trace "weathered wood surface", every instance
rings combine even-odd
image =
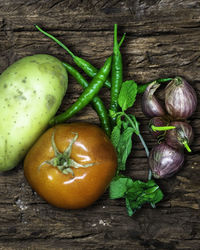
[[[53,34],[61,40],[80,56],[88,60],[99,68],[112,51],[113,39],[113,24],[118,22],[120,35],[126,32],[126,39],[122,47],[124,66],[124,79],[133,79],[138,82],[143,83],[157,78],[180,75],[185,77],[194,87],[198,94],[198,100],[200,95],[200,2],[196,0],[137,0],[133,1],[101,0],[65,0],[61,1],[53,0],[28,1],[20,0],[0,0],[0,73],[12,63],[21,57],[37,53],[48,53],[68,62],[72,62],[70,57],[61,48],[38,32],[33,25],[38,24]],[[155,209],[145,206],[132,217],[128,217],[123,200],[109,200],[107,192],[94,205],[84,210],[68,211],[55,208],[49,205],[33,192],[24,178],[22,165],[9,172],[0,175],[0,249],[127,249],[200,249],[200,154],[200,104],[190,120],[195,132],[195,140],[192,146],[192,154],[186,154],[186,161],[182,170],[171,179],[158,181],[165,194],[164,200]],[[127,174],[135,178],[146,180],[148,167],[144,151],[138,139],[134,137],[134,149],[128,161]],[[141,123],[141,130],[150,149],[155,143],[147,129],[148,119],[142,115],[139,98],[133,111]],[[59,111],[60,112],[74,102],[82,90],[70,76],[69,90]],[[88,107],[70,120],[84,120],[99,123],[97,115]],[[101,97],[108,106],[110,93],[106,90],[101,90]]]

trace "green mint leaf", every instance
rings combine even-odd
[[[111,140],[113,145],[117,150],[117,146],[118,146],[121,134],[121,126],[122,124],[121,117],[120,114],[117,118],[117,122],[115,123],[117,123],[115,127],[113,129],[111,133]]]
[[[118,99],[118,103],[122,110],[123,111],[127,110],[128,108],[132,107],[135,101],[137,93],[137,84],[132,80],[127,81],[123,82],[119,95]]]
[[[116,199],[125,197],[127,190],[129,190],[133,183],[133,180],[130,178],[123,175],[119,175],[115,177],[111,180],[109,192],[110,199]]]
[[[115,126],[113,130],[112,129],[111,137],[111,141],[114,147],[117,148],[118,144],[119,144],[120,138],[121,130],[119,126]]]
[[[161,190],[154,180],[151,180],[147,182],[147,183],[139,181],[134,181],[134,182],[131,188],[126,192],[126,196],[125,197],[127,201],[128,199],[128,205],[127,210],[129,215],[130,213],[130,208],[132,209],[132,213],[134,213],[136,210],[141,208],[143,204],[148,203],[150,203],[152,207],[155,207],[155,204],[159,202],[159,201],[163,199],[163,194]]]
[[[132,136],[134,132],[134,129],[130,127],[128,127],[128,128],[124,130],[120,137],[117,148],[116,148],[118,155],[118,170],[125,170],[126,161],[131,151],[132,147]]]
[[[114,199],[123,198],[125,199],[127,211],[129,216],[131,216],[146,203],[150,203],[150,205],[154,208],[155,208],[155,204],[162,200],[163,198],[163,194],[161,190],[154,180],[151,180],[147,182],[143,182],[139,180],[134,181],[130,178],[123,175],[119,175],[114,178],[113,179],[110,184],[109,195],[110,195],[110,199]]]
[[[129,126],[129,122],[124,120],[122,122],[122,126],[125,131]]]
[[[134,213],[135,212],[132,208],[130,201],[128,198],[125,198],[127,212],[129,216],[132,216]]]
[[[115,111],[109,109],[109,114],[111,118],[115,118],[117,115]]]

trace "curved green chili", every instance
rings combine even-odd
[[[60,41],[52,35],[48,33],[43,30],[37,25],[34,26],[42,33],[53,40],[54,41],[60,46],[67,51],[72,58],[73,60],[79,68],[80,67],[89,77],[93,78],[98,72],[98,69],[96,68],[91,64],[85,60],[79,57],[74,55],[74,53],[66,46]],[[111,88],[111,83],[109,77],[107,78],[104,84],[104,85],[109,88]],[[127,34],[124,34],[119,44],[119,48],[121,46],[125,38],[125,35]]]
[[[96,75],[92,80],[88,86],[88,87],[84,89],[84,90],[76,102],[72,105],[63,113],[51,119],[49,123],[51,126],[56,124],[61,123],[68,119],[74,115],[79,111],[85,107],[97,94],[103,85],[105,81],[106,80],[111,68],[112,56],[110,56],[106,61],[102,67]]]
[[[96,111],[99,117],[101,124],[102,127],[105,131],[108,136],[110,136],[111,132],[111,129],[109,117],[107,110],[100,97],[96,96],[95,96],[91,102],[91,103],[93,107]],[[86,79],[73,67],[70,65],[66,63],[63,63],[63,64],[66,69],[76,80],[83,88],[87,88],[89,84],[88,83]]]
[[[137,85],[137,93],[139,94],[144,93],[149,84],[150,83],[145,83],[147,84]]]
[[[98,72],[98,69],[96,68],[91,64],[85,60],[75,55],[74,54],[71,50],[60,41],[52,35],[48,33],[43,30],[37,25],[34,26],[42,33],[53,40],[54,41],[60,46],[64,49],[66,50],[78,67],[80,67],[88,76],[93,78]],[[109,88],[111,87],[111,84],[107,79],[104,84],[105,86]]]
[[[93,78],[98,73],[98,69],[93,66],[83,59],[81,58],[79,58],[73,61],[78,65],[76,66],[79,66],[89,77]],[[104,86],[105,84],[105,87],[110,88],[111,88],[111,80],[109,76],[108,75],[107,81],[106,79]],[[120,48],[125,38],[126,34],[127,33],[124,33],[119,44],[119,46]],[[84,65],[86,62],[88,67],[85,68]],[[89,66],[91,65],[92,67]]]
[[[172,78],[162,78],[155,80],[159,83],[161,83],[171,81],[174,79]]]
[[[114,38],[113,57],[112,64],[111,83],[111,97],[110,110],[117,112],[118,108],[118,98],[122,83],[122,73],[123,69],[122,62],[122,57],[119,49],[119,45],[117,39],[117,24],[115,24],[114,27]],[[113,123],[115,123],[115,119],[117,118],[112,118]]]

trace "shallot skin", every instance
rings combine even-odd
[[[178,150],[171,147],[165,143],[161,143],[153,147],[150,153],[149,158],[149,165],[151,169],[153,177],[158,179],[167,178],[168,178],[175,174],[182,167],[184,160],[184,154],[182,150]]]
[[[160,84],[155,81],[148,85],[148,86],[143,95],[142,100],[142,110],[144,114],[150,117],[159,116],[163,116],[165,115],[165,111],[161,104],[159,102],[154,95],[155,92],[160,85]]]
[[[150,120],[149,125],[150,131],[154,138],[158,138],[158,137],[163,135],[164,132],[162,131],[153,131],[151,128],[152,125],[159,127],[167,126],[168,124],[163,117],[154,117]]]
[[[181,77],[177,76],[179,77],[176,77],[166,86],[165,91],[165,106],[167,111],[174,119],[179,120],[184,120],[191,116],[194,112],[196,110],[197,104],[197,96],[195,91],[191,85],[185,80]]]
[[[167,144],[172,147],[177,149],[184,146],[183,142],[186,140],[189,146],[192,142],[194,137],[193,130],[191,126],[188,122],[184,121],[185,122],[179,121],[174,121],[169,124],[176,127],[176,129],[167,131],[165,139]]]

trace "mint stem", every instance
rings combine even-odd
[[[145,150],[147,157],[149,157],[149,151],[147,146],[141,134],[139,133],[138,135],[143,146]]]
[[[140,132],[139,133],[139,130],[137,134],[145,150],[147,157],[149,157],[149,151],[147,146]],[[131,125],[134,129],[136,128],[134,123],[130,118],[124,111],[123,113],[124,115],[127,119]],[[149,180],[151,180],[152,174],[151,170],[149,168],[148,179]]]
[[[138,130],[138,133],[137,134],[140,139],[141,142],[145,150],[147,157],[149,157],[149,151],[147,146],[142,136]],[[124,115],[127,119],[131,125],[134,129],[136,128],[135,125],[128,115],[124,112],[123,115],[124,113]]]
[[[152,173],[151,169],[149,169],[148,176],[148,180],[151,180],[152,178]]]

